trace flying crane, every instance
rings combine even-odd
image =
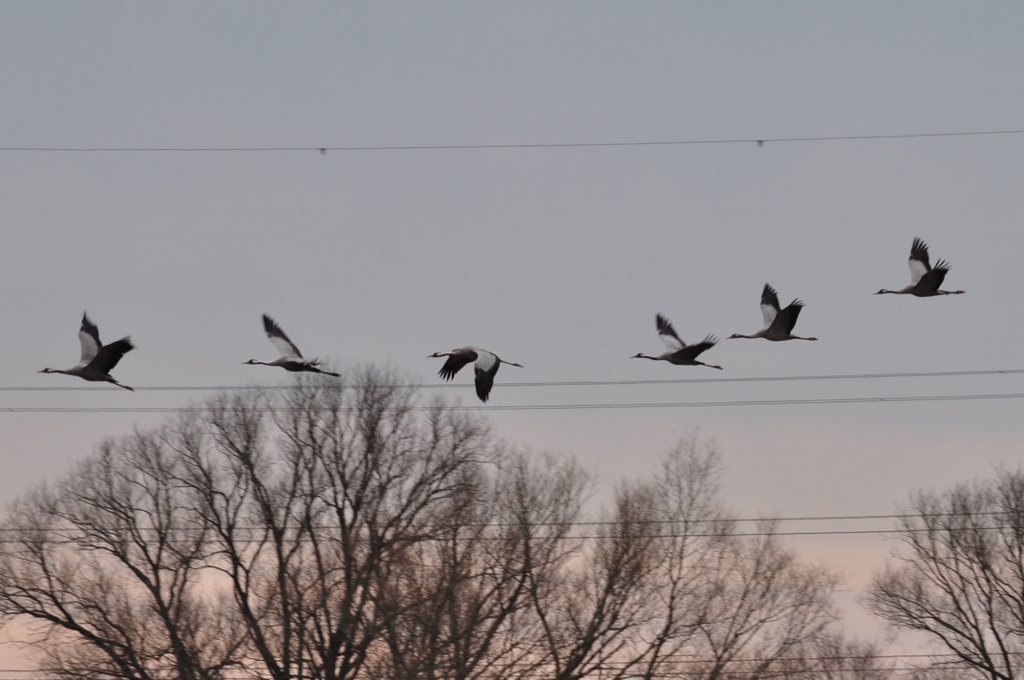
[[[800,340],[816,341],[817,337],[804,337],[793,335],[792,332],[804,304],[797,298],[784,309],[781,309],[777,293],[770,285],[766,283],[762,292],[761,305],[765,326],[760,330],[752,335],[733,334],[727,339],[744,338],[748,339],[759,338],[764,338],[771,341]]]
[[[665,361],[677,365],[696,365],[705,366],[722,370],[721,366],[703,363],[695,358],[718,343],[718,338],[709,334],[702,342],[691,345],[687,345],[678,335],[669,320],[659,313],[656,317],[656,326],[659,337],[666,345],[667,351],[657,356],[652,356],[641,353],[637,354],[630,358],[643,358],[658,361]]]
[[[943,282],[950,268],[949,264],[940,258],[933,268],[929,262],[928,246],[922,239],[914,237],[908,262],[911,273],[911,284],[900,290],[881,289],[876,294],[908,294],[920,297],[929,297],[942,295],[965,294],[964,290],[947,291],[939,289]]]
[[[493,353],[473,346],[468,346],[448,352],[440,352],[432,354],[428,358],[448,357],[438,374],[443,380],[450,381],[467,364],[474,362],[476,393],[482,402],[487,402],[493,385],[495,376],[502,363],[518,367],[524,367],[520,364],[503,360]]]
[[[276,322],[265,313],[262,317],[265,331],[268,337],[282,355],[272,362],[265,362],[253,359],[243,362],[247,364],[254,364],[270,366],[278,366],[292,372],[309,372],[320,373],[340,378],[340,374],[320,369],[321,361],[317,358],[305,359],[297,347],[291,341]]]
[[[97,326],[88,319],[87,313],[83,313],[79,336],[81,347],[81,356],[79,364],[67,370],[44,368],[39,373],[60,373],[79,377],[87,381],[100,382],[108,382],[130,391],[135,390],[131,387],[120,383],[109,374],[125,354],[135,348],[128,336],[104,346],[100,340]]]

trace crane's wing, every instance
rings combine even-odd
[[[450,381],[467,364],[477,360],[478,356],[476,352],[468,348],[463,348],[458,350],[454,350],[441,368],[438,374],[443,380]]]
[[[475,364],[475,382],[476,392],[481,401],[485,403],[488,401],[489,394],[493,386],[495,376],[500,366],[500,362],[495,355],[488,352],[481,352]]]
[[[669,320],[660,314],[656,314],[656,326],[659,337],[666,346],[669,351],[677,351],[687,346],[679,337]]]
[[[122,339],[109,344],[101,348],[97,354],[90,362],[90,366],[98,369],[104,373],[109,373],[119,362],[126,353],[135,348],[131,341],[129,335]]]
[[[101,348],[101,344],[97,326],[90,321],[84,312],[79,333],[79,337],[81,346],[81,356],[80,363],[87,364],[97,355]]]
[[[720,339],[713,335],[708,335],[703,341],[687,346],[687,349],[691,358],[695,358],[705,351],[716,345]]]
[[[791,333],[798,319],[801,310],[804,305],[800,300],[795,299],[791,304],[779,312],[772,324],[775,329],[787,334]]]
[[[923,240],[919,238],[915,238],[912,244],[912,248],[908,262],[911,273],[911,285],[917,285],[923,276],[929,272],[932,268],[929,263],[929,258],[928,247]]]
[[[298,348],[294,345],[275,321],[266,314],[263,314],[263,324],[268,337],[278,350],[282,357],[303,359],[302,355]]]
[[[765,327],[771,326],[780,310],[780,305],[776,290],[766,283],[762,293],[761,302],[761,308],[763,315]]]
[[[921,277],[918,284],[918,288],[922,290],[936,291],[940,288],[949,270],[949,264],[940,259],[933,268],[932,268]]]

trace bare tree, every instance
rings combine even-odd
[[[712,443],[700,441],[695,433],[676,442],[665,455],[654,483],[656,498],[655,520],[659,554],[654,574],[656,606],[644,638],[648,643],[635,651],[641,661],[637,670],[645,677],[655,677],[680,670],[676,660],[690,658],[690,648],[703,620],[705,584],[715,577],[715,556],[720,550],[723,536],[730,531],[726,514],[717,496],[719,488],[720,456]]]
[[[431,538],[407,549],[400,560],[395,560],[376,588],[375,605],[382,621],[382,634],[389,652],[374,669],[375,677],[406,678],[470,678],[478,662],[488,660],[487,647],[494,627],[500,627],[502,618],[517,599],[515,581],[518,570],[509,567],[499,546],[494,545],[488,528],[494,517],[493,486],[480,469],[466,472],[432,523]]]
[[[655,571],[657,602],[641,646],[633,652],[639,663],[630,665],[631,673],[650,678],[665,676],[713,680],[730,677],[759,678],[776,671],[779,663],[801,647],[826,635],[836,616],[830,600],[838,578],[823,569],[803,566],[776,536],[774,522],[761,521],[751,536],[736,533],[736,523],[718,500],[719,453],[712,442],[702,442],[694,435],[680,441],[667,452],[655,483],[657,502],[657,533],[660,552]]]
[[[578,518],[586,477],[573,461],[546,456],[541,467],[523,453],[503,456],[488,474],[466,480],[461,493],[454,497],[434,532],[433,540],[423,543],[397,581],[380,590],[388,597],[390,615],[385,617],[390,655],[388,667],[377,670],[376,677],[452,679],[531,676],[537,666],[537,625],[529,610],[530,583],[546,583],[574,552],[579,541],[569,539]]]
[[[714,576],[706,582],[698,631],[695,641],[695,654],[708,660],[707,668],[700,677],[715,680],[742,669],[752,680],[767,672],[778,659],[784,658],[801,643],[820,636],[836,618],[831,606],[831,595],[837,583],[836,577],[821,569],[799,565],[792,553],[780,545],[772,522],[758,523],[758,536],[726,538],[717,554]]]
[[[980,677],[1003,680],[1020,677],[1024,652],[1024,473],[1002,471],[993,481],[960,485],[946,492],[915,494],[905,517],[900,520],[898,547],[894,550],[891,563],[874,577],[867,603],[874,612],[896,628],[921,632],[959,660],[961,677]]]
[[[249,389],[213,397],[155,430],[104,443],[68,477],[21,498],[5,515],[0,553],[0,618],[28,626],[43,669],[66,679],[227,680],[228,674],[275,680],[503,680],[611,678],[766,679],[782,673],[875,680],[864,667],[837,664],[847,643],[831,629],[833,575],[798,563],[767,521],[745,536],[718,500],[719,457],[714,448],[693,437],[671,448],[653,479],[618,484],[603,510],[587,515],[592,480],[572,458],[514,452],[496,442],[482,421],[436,401],[424,403],[392,373],[366,367],[339,381],[307,376],[279,389]],[[836,664],[820,662],[831,643]]]
[[[253,643],[250,662],[280,680],[301,676],[330,680],[357,677],[367,660],[383,653],[382,634],[386,626],[378,605],[388,601],[396,574],[422,543],[433,540],[445,510],[464,489],[467,478],[491,456],[488,431],[479,421],[436,404],[420,409],[412,393],[392,375],[365,368],[351,384],[310,379],[282,392],[221,398],[181,427],[177,443],[188,472],[183,478],[210,529],[212,564],[228,579],[241,618]]]
[[[847,639],[837,632],[831,632],[799,645],[777,661],[770,670],[759,675],[763,680],[776,679],[803,680],[892,680],[898,677],[914,680],[894,670],[891,663],[881,655],[876,645]],[[930,676],[927,680],[939,680]]]
[[[177,465],[155,434],[135,433],[116,442],[105,441],[95,454],[52,488],[44,486],[15,503],[9,510],[2,530],[7,540],[0,555],[0,614],[6,619],[18,618],[35,633],[29,641],[41,656],[43,670],[62,678],[163,678],[170,668],[182,680],[216,679],[235,663],[234,656],[243,639],[242,631],[203,585],[202,573],[206,552],[206,531],[174,483]]]
[[[717,498],[719,458],[713,445],[703,444],[694,436],[669,449],[653,482],[620,486],[611,515],[590,532],[596,533],[551,578],[546,588],[530,591],[546,644],[544,676],[576,679],[597,674],[607,678],[668,677],[715,679],[730,677],[758,678],[767,675],[803,645],[827,636],[837,617],[830,601],[838,579],[821,568],[803,566],[781,543],[770,520],[759,524],[753,535],[741,535]]]
[[[650,575],[654,565],[655,541],[651,531],[651,497],[646,485],[622,485],[616,492],[613,507],[608,517],[597,525],[589,528],[593,535],[583,542],[576,555],[564,561],[561,570],[530,574],[528,583],[531,602],[541,635],[540,645],[543,675],[560,680],[573,680],[603,671],[603,667],[615,660],[619,673],[624,673],[631,661],[627,652],[649,616],[652,597]]]
[[[32,625],[45,668],[68,677],[216,679],[228,666],[282,680],[300,677],[332,679],[358,677],[367,660],[388,655],[381,605],[389,600],[396,575],[418,550],[453,524],[452,509],[463,504],[470,513],[478,500],[464,490],[495,453],[486,426],[437,403],[421,406],[393,375],[366,368],[349,385],[308,379],[280,391],[253,390],[215,397],[161,429],[105,444],[53,490],[44,488],[17,502],[7,514],[4,530],[15,539],[0,547],[0,616]],[[414,609],[413,603],[402,603],[401,616]]]

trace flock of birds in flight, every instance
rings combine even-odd
[[[109,374],[126,353],[134,349],[129,336],[106,345],[102,345],[97,327],[84,314],[79,334],[81,345],[81,358],[79,364],[67,370],[44,368],[40,373],[61,373],[96,382],[108,382],[131,391],[131,387],[120,383]],[[481,401],[487,402],[501,363],[522,368],[520,364],[503,360],[493,353],[474,346],[467,346],[447,352],[436,352],[427,358],[448,357],[438,373],[441,378],[449,382],[467,364],[474,363],[476,392]],[[919,238],[914,238],[909,259],[911,284],[900,290],[881,289],[875,294],[904,294],[922,297],[963,294],[963,290],[947,291],[940,288],[950,267],[944,260],[938,260],[933,267],[929,262],[928,246]],[[816,341],[817,337],[801,337],[792,333],[804,304],[798,298],[782,309],[775,289],[766,283],[760,300],[765,326],[752,335],[733,334],[727,338],[762,338],[772,341],[801,340]],[[639,353],[631,358],[642,358],[679,365],[704,366],[721,370],[721,366],[701,362],[696,358],[719,342],[717,337],[709,335],[701,342],[688,345],[679,337],[669,320],[661,314],[656,314],[656,331],[668,350],[656,356]],[[274,320],[264,313],[263,320],[265,332],[281,355],[278,359],[267,362],[252,359],[243,363],[280,367],[292,372],[311,372],[340,377],[340,374],[321,369],[319,358],[306,359]]]

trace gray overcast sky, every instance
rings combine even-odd
[[[569,149],[248,153],[0,153],[2,313],[0,387],[85,386],[71,377],[36,374],[42,367],[68,368],[78,360],[78,320],[86,308],[107,343],[129,333],[137,345],[115,372],[133,386],[228,385],[286,377],[241,361],[277,356],[260,329],[260,313],[271,313],[306,354],[324,356],[343,368],[362,362],[386,363],[421,382],[440,382],[430,353],[474,343],[527,366],[500,372],[491,404],[692,401],[1024,392],[1024,377],[565,388],[502,388],[502,381],[611,380],[1023,368],[1019,260],[1024,248],[1024,135],[961,138]],[[1018,3],[510,3],[350,4],[33,2],[0,4],[0,147],[304,147],[708,140],[1024,129],[1024,6]],[[572,453],[606,480],[648,472],[669,440],[695,430],[718,440],[726,460],[725,494],[741,514],[826,515],[890,512],[916,488],[938,488],[1020,464],[1023,400],[964,402],[493,413],[497,433],[513,442]],[[159,414],[0,414],[0,501],[6,501],[90,451],[100,437],[161,420]],[[821,342],[724,341],[704,356],[725,372],[628,360],[635,352],[660,353],[652,317],[662,311],[687,341],[760,329],[759,293],[765,281],[807,304],[796,330]],[[889,547],[878,537],[853,540],[800,539],[802,555],[848,573],[852,621],[870,631],[872,623],[852,602]],[[0,392],[0,406],[181,406],[193,394],[106,392]],[[968,290],[965,296],[925,299],[870,294],[909,283],[906,259],[914,235],[953,265],[946,288]],[[447,394],[475,404],[469,375],[457,377],[464,389]]]

